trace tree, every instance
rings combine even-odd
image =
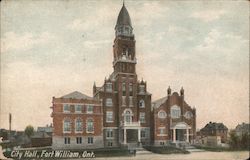
[[[33,126],[29,125],[27,127],[26,125],[25,131],[24,131],[26,135],[30,138],[30,136],[34,134],[34,130]]]

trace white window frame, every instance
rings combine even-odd
[[[108,123],[112,123],[113,121],[113,111],[107,111],[106,114],[106,122]]]
[[[141,112],[140,111],[139,116],[140,123],[146,123],[145,112]],[[142,119],[143,117],[143,121]]]
[[[63,133],[71,133],[72,129],[71,122],[71,120],[67,118],[63,120]],[[69,128],[69,130],[64,130],[67,128]],[[70,123],[67,125],[66,127],[66,123]]]
[[[142,98],[139,102],[139,108],[145,108],[145,102]]]
[[[76,137],[76,144],[82,144],[82,137]]]
[[[86,121],[86,133],[94,133],[94,120],[92,118],[88,118]],[[92,128],[93,129],[89,130],[90,129],[89,124],[90,123],[92,123]]]
[[[193,113],[189,111],[187,111],[184,116],[186,117],[184,118],[191,119],[193,117]]]
[[[70,108],[71,108],[69,104],[63,104],[63,112],[66,113],[70,113]],[[65,107],[69,108],[67,109],[69,110],[65,110]]]
[[[105,84],[107,85],[105,86],[106,88],[107,93],[108,92],[112,92],[112,83],[109,82]]]
[[[139,85],[139,93],[145,93],[145,85]]]
[[[94,137],[87,137],[87,144],[90,145],[94,144]]]
[[[179,106],[175,105],[173,106],[172,106],[170,110],[171,110],[171,118],[175,119],[176,118],[180,118],[181,114],[181,110]]]
[[[141,132],[141,138],[146,138],[147,136],[146,130],[144,129],[142,129]],[[144,136],[143,137],[143,135],[144,135]]]
[[[113,129],[107,129],[106,132],[106,139],[113,139],[114,138],[114,134]]]
[[[75,121],[75,133],[82,133],[83,131],[83,122],[81,118],[76,118]],[[80,121],[81,125],[80,123],[80,128],[78,131],[78,126],[79,128],[78,124]]]
[[[165,119],[167,117],[167,113],[163,110],[160,110],[158,113],[158,118],[163,119]],[[164,115],[163,116],[163,114],[164,114]]]
[[[94,106],[92,105],[87,105],[87,114],[93,114],[94,110]],[[93,108],[92,109],[90,112],[89,108]]]
[[[124,81],[122,84],[122,91],[125,92],[126,92],[126,83]]]
[[[113,106],[113,103],[112,98],[107,98],[105,104],[106,102],[106,106],[111,107]]]
[[[70,145],[71,138],[69,137],[64,137],[64,144],[68,145],[69,143]]]
[[[82,113],[83,105],[75,105],[75,113]],[[78,106],[79,108],[80,106],[80,111],[76,109],[79,109]]]

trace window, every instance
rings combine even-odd
[[[181,111],[179,106],[175,105],[171,107],[171,117],[174,118],[179,118],[181,114]]]
[[[92,114],[93,112],[93,106],[92,105],[88,105],[87,108],[87,113]]]
[[[140,112],[139,117],[141,123],[145,123],[145,112]]]
[[[144,100],[140,100],[139,103],[139,107],[141,108],[145,108],[145,104]]]
[[[164,145],[164,142],[160,142],[160,145]]]
[[[159,129],[160,133],[161,134],[165,134],[165,128],[161,128]]]
[[[75,132],[82,132],[83,131],[82,120],[79,118],[77,118],[75,122]]]
[[[65,119],[63,123],[63,129],[64,133],[70,133],[71,131],[71,121],[69,119]]]
[[[145,91],[145,85],[139,85],[139,93],[144,93]]]
[[[113,112],[111,111],[107,111],[106,114],[106,122],[113,122]]]
[[[126,106],[126,96],[122,96],[122,106]]]
[[[126,83],[124,81],[122,84],[122,91],[126,91]]]
[[[141,138],[146,138],[146,131],[145,130],[141,130]]]
[[[106,138],[113,138],[113,130],[112,129],[108,129],[106,132]]]
[[[193,117],[193,116],[192,112],[188,111],[187,111],[184,116],[185,116],[185,118],[189,119]]]
[[[125,118],[125,122],[129,122],[128,123],[132,122],[132,113],[131,112],[127,110],[125,113],[124,118]]]
[[[108,92],[112,92],[112,83],[106,83],[106,91]]]
[[[92,119],[88,119],[87,122],[87,133],[93,133],[94,131],[93,120]]]
[[[129,96],[129,106],[132,107],[133,105],[133,97],[131,96]]]
[[[158,117],[163,119],[164,117],[165,119],[167,115],[165,111],[162,110],[158,112]]]
[[[68,104],[63,104],[63,112],[70,112],[70,105]]]
[[[76,143],[78,144],[82,144],[82,137],[76,137]]]
[[[106,106],[113,106],[112,99],[111,98],[107,98],[106,101]]]
[[[133,94],[133,84],[131,83],[129,83],[129,93],[131,97]]]
[[[77,113],[81,113],[82,111],[82,105],[75,105],[75,112]]]
[[[64,140],[64,144],[70,144],[70,137],[65,137]]]
[[[93,144],[93,137],[88,137],[88,144]]]

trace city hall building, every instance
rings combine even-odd
[[[93,96],[91,97],[76,91],[64,96],[57,98],[53,97],[52,114],[54,131],[52,146],[55,148],[94,148],[132,146],[155,145],[167,145],[171,143],[192,143],[195,137],[196,123],[196,114],[195,109],[190,107],[184,100],[184,89],[180,89],[180,95],[175,91],[172,95],[170,87],[167,91],[167,96],[152,103],[151,96],[152,94],[147,91],[147,81],[139,80],[136,73],[136,66],[137,62],[136,55],[136,42],[130,17],[124,3],[119,13],[115,29],[115,37],[113,47],[113,71],[108,78],[105,78],[103,85],[99,86],[93,85]]]

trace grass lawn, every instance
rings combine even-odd
[[[186,154],[191,153],[187,151],[182,149],[171,146],[148,146],[144,148],[154,153],[163,154]]]
[[[237,151],[248,151],[248,149],[233,148],[227,147],[218,147],[220,146],[215,147],[209,146],[204,146],[196,145],[194,146],[198,149],[201,149],[214,152],[219,152],[230,151],[228,152]]]

